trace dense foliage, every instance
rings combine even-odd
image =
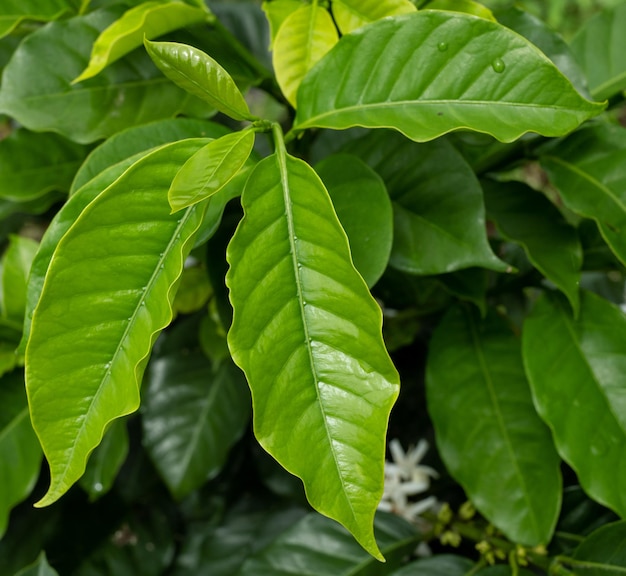
[[[626,58],[626,3],[556,2],[543,18],[566,33],[567,41],[535,15],[546,3],[475,2],[471,0],[270,0],[264,3],[187,0],[25,0],[0,4],[0,238],[3,244],[0,312],[0,575],[307,575],[622,574],[626,567],[626,348],[624,301],[626,254]]]

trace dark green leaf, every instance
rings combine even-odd
[[[559,288],[568,298],[576,314],[579,306],[579,292],[580,274],[583,258],[582,250],[576,230],[568,224],[559,212],[546,197],[521,183],[484,181],[483,186],[488,217],[495,222],[503,236],[507,239],[520,244],[535,267]]]
[[[303,479],[309,501],[318,510],[344,524],[367,550],[380,557],[372,531],[373,516],[383,490],[384,434],[389,413],[398,392],[398,376],[386,352],[381,336],[382,314],[351,262],[348,241],[334,212],[328,193],[314,171],[305,162],[290,156],[279,146],[277,153],[257,164],[249,178],[242,197],[245,215],[228,247],[229,272],[226,277],[235,314],[228,341],[234,361],[244,369],[252,391],[255,434],[261,445],[289,471]]]
[[[472,568],[473,564],[469,559],[458,556],[448,555],[440,555],[430,558],[422,559],[411,563],[396,572],[393,572],[391,576],[465,576]]]
[[[119,13],[117,8],[98,11],[62,22],[54,22],[29,35],[21,44],[4,70],[0,92],[0,111],[13,116],[20,124],[34,131],[52,131],[60,133],[77,142],[86,143],[108,136],[128,127],[175,115],[185,109],[190,100],[188,95],[174,86],[160,74],[143,51],[136,51],[107,69],[96,78],[74,85],[70,83],[87,64],[87,54],[98,33],[114,20]]]
[[[486,317],[487,311],[486,294],[488,286],[488,276],[487,271],[481,268],[470,268],[438,276],[437,279],[449,293],[464,301],[470,302],[476,306],[480,312],[482,317]]]
[[[48,563],[45,553],[42,552],[36,562],[30,566],[25,568],[17,573],[15,576],[58,576],[58,574]]]
[[[473,310],[456,307],[449,312],[435,332],[430,345],[426,376],[429,413],[433,421],[440,454],[449,471],[464,488],[477,509],[514,542],[532,546],[550,541],[558,516],[561,494],[560,464],[547,427],[541,421],[535,411],[523,368],[519,342],[505,323],[493,313],[481,322]]]
[[[583,576],[618,576],[626,574],[626,521],[621,521],[603,526],[591,534],[576,550],[573,557],[577,562],[571,563],[576,574]]]
[[[573,52],[586,75],[592,95],[598,99],[611,98],[626,88],[626,63],[622,56],[626,51],[626,38],[622,33],[626,25],[626,4],[621,3],[610,10],[604,10],[589,20],[572,40],[571,47]]]
[[[203,210],[193,207],[176,217],[170,216],[166,193],[172,179],[182,164],[207,141],[199,138],[166,145],[145,157],[89,204],[58,244],[49,267],[42,293],[34,313],[30,338],[26,350],[27,381],[32,419],[51,468],[51,488],[39,505],[49,504],[58,498],[83,474],[88,454],[98,445],[107,426],[112,420],[135,411],[139,403],[139,384],[146,360],[156,336],[171,320],[172,288],[180,276],[185,258],[192,246],[194,235],[202,221]]]
[[[530,131],[550,136],[566,134],[585,120],[601,112],[605,105],[587,101],[578,94],[569,82],[545,56],[519,35],[496,23],[465,14],[426,10],[379,21],[341,39],[335,48],[304,79],[300,93],[295,128],[299,130],[314,127],[344,129],[352,126],[391,127],[418,141],[430,140],[453,130],[470,129],[490,134],[502,141],[509,142]]]
[[[0,10],[0,38],[10,33],[24,20],[47,21],[56,20],[72,9],[72,4],[66,0],[3,0]]]
[[[3,168],[0,183],[0,198],[21,202],[37,199],[52,191],[68,191],[74,175],[87,154],[86,148],[71,142],[55,134],[36,134],[19,128],[6,138],[0,141],[0,164]]]
[[[548,145],[541,152],[540,161],[548,173],[551,181],[557,188],[566,206],[578,214],[595,220],[605,240],[622,263],[626,264],[626,150],[626,129],[615,125],[603,124],[596,124],[576,132],[565,140]]]
[[[352,259],[356,268],[371,288],[382,275],[389,261],[393,237],[393,221],[392,206],[384,183],[378,174],[356,156],[345,154],[337,154],[329,157],[315,167],[327,188],[338,217],[349,239]]]
[[[475,573],[478,576],[534,576],[535,572],[530,571],[522,568],[523,569],[518,568],[514,573],[510,566],[502,565],[497,566],[489,566]]]
[[[11,321],[22,324],[25,315],[27,282],[30,269],[39,245],[32,239],[20,236],[11,235],[9,245],[2,259],[2,315]]]

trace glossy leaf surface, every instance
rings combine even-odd
[[[229,361],[217,368],[206,358],[198,347],[193,323],[187,322],[161,340],[146,373],[147,387],[142,408],[143,442],[155,466],[171,492],[179,500],[215,476],[221,471],[231,447],[241,436],[248,422],[250,410],[250,396],[243,374]]]
[[[2,166],[2,177],[0,181],[0,198],[21,202],[37,199],[52,191],[65,191],[69,190],[72,179],[87,154],[85,147],[73,143],[55,134],[44,133],[39,135],[19,128],[6,138],[0,141],[0,166]]]
[[[540,156],[541,164],[546,170],[551,181],[556,187],[566,206],[578,214],[595,220],[604,239],[622,263],[626,265],[626,182],[626,129],[608,124],[597,124],[576,132],[571,136],[555,145],[546,146]]]
[[[626,5],[620,4],[611,10],[607,9],[596,15],[587,22],[571,42],[571,47],[586,75],[592,95],[599,100],[613,97],[626,88],[626,63],[622,56],[626,50],[626,39],[622,32],[626,24]]]
[[[26,305],[26,296],[28,275],[39,244],[32,239],[20,236],[12,235],[7,249],[2,259],[2,312],[3,316],[19,324],[23,321]]]
[[[363,551],[342,527],[318,514],[309,514],[281,535],[263,551],[246,561],[239,572],[241,576],[317,576],[321,574],[331,574],[339,576],[365,576],[371,574],[382,576],[389,573],[402,557],[414,548],[417,540],[415,531],[406,521],[390,514],[378,513],[375,524],[376,536],[382,551],[387,558],[387,563],[382,565]]]
[[[515,182],[500,183],[484,181],[483,186],[488,215],[497,225],[504,237],[522,245],[530,261],[567,296],[574,311],[578,311],[580,274],[583,258],[582,249],[576,230],[566,222],[560,213],[546,197],[523,184]]]
[[[473,0],[431,0],[426,6],[427,9],[442,10],[446,10],[469,14],[476,16],[495,22],[497,21],[490,10],[482,4]]]
[[[551,428],[557,449],[562,457],[576,472],[581,485],[592,498],[622,515],[626,515],[626,496],[622,488],[626,479],[626,415],[622,383],[626,358],[623,349],[623,343],[626,336],[626,318],[619,308],[599,297],[582,291],[580,312],[577,320],[573,319],[571,312],[562,300],[555,295],[542,297],[524,324],[523,343],[525,368],[532,387],[533,397],[539,413]]]
[[[303,6],[286,17],[277,33],[274,43],[273,62],[277,80],[285,97],[295,108],[297,91],[305,75],[338,41],[338,35],[332,19],[328,11],[324,8],[315,4]]]
[[[334,18],[342,34],[347,34],[365,25],[385,17],[403,14],[411,13],[416,11],[415,5],[409,0],[333,0],[332,7]]]
[[[586,576],[619,576],[626,573],[626,520],[606,525],[593,532],[575,551],[573,558],[579,561],[581,565],[573,564],[573,568]]]
[[[168,199],[173,213],[211,197],[228,183],[239,171],[244,165],[251,154],[256,134],[251,130],[241,130],[221,137],[211,142],[201,149],[188,160],[175,177],[168,192]]]
[[[25,499],[33,489],[40,470],[42,457],[39,443],[31,425],[25,392],[23,375],[21,371],[15,371],[3,376],[0,382],[0,405],[2,409],[0,413],[0,477],[2,481],[2,488],[0,492],[0,539],[4,534],[7,528],[9,513],[13,506]]]
[[[43,22],[55,20],[71,10],[72,4],[66,0],[46,0],[43,2],[40,0],[3,0],[0,10],[0,39],[8,34],[22,22],[26,20],[44,21]]]
[[[421,559],[411,563],[397,571],[393,572],[391,576],[465,576],[471,569],[473,565],[469,559],[458,556],[448,555],[437,555],[436,557]]]
[[[88,66],[73,82],[80,82],[88,79],[100,73],[105,67],[118,60],[136,48],[142,45],[144,38],[151,39],[180,28],[208,21],[212,18],[207,10],[191,6],[182,2],[173,2],[165,3],[157,1],[147,1],[129,10],[119,19],[102,32],[95,42],[91,54]]]
[[[242,197],[245,215],[228,247],[229,271],[226,278],[234,311],[233,323],[227,339],[234,360],[245,372],[252,391],[255,435],[263,447],[286,469],[303,480],[309,501],[316,509],[344,524],[370,553],[380,557],[372,531],[374,513],[383,491],[384,438],[389,412],[398,392],[398,378],[381,338],[382,315],[379,307],[352,265],[347,238],[335,214],[327,192],[315,172],[304,162],[288,155],[279,147],[278,152],[259,163],[250,175]]]
[[[291,14],[303,6],[302,0],[273,0],[271,1],[263,1],[262,8],[268,21],[270,30],[270,44],[269,48],[272,49],[275,38],[284,20]]]
[[[42,553],[38,558],[36,562],[20,571],[15,576],[58,576],[58,574],[49,564],[46,557],[45,553]]]
[[[151,42],[146,40],[145,45],[149,54],[155,63],[167,78],[191,94],[203,100],[219,111],[236,120],[249,120],[254,119],[251,115],[247,104],[232,78],[218,62],[200,50],[188,45],[171,42]]]
[[[427,392],[429,413],[433,421],[439,451],[448,470],[463,487],[477,509],[513,541],[532,546],[548,542],[551,538],[560,508],[561,483],[558,456],[553,446],[549,431],[535,411],[522,363],[520,344],[506,324],[494,314],[481,321],[472,309],[456,308],[451,309],[433,335],[427,365]]]
[[[163,118],[171,117],[184,110],[191,100],[187,94],[174,86],[153,66],[145,53],[137,51],[103,71],[98,77],[72,86],[71,81],[85,68],[90,47],[100,32],[119,15],[119,8],[94,11],[87,15],[60,22],[54,22],[29,35],[20,45],[4,70],[0,92],[0,111],[14,117],[20,124],[34,131],[50,131],[57,132],[77,142],[88,143],[113,134],[125,128]]]
[[[136,410],[139,403],[139,384],[146,360],[156,336],[171,320],[172,287],[179,277],[194,235],[202,220],[202,212],[194,207],[176,217],[170,216],[166,195],[171,180],[182,164],[207,141],[199,139],[180,142],[163,147],[138,162],[86,208],[57,246],[46,277],[41,297],[34,313],[31,334],[26,351],[26,377],[32,420],[51,468],[51,487],[39,505],[49,504],[61,496],[83,473],[88,455],[100,442],[106,426],[113,420]]]
[[[509,142],[530,131],[547,136],[565,135],[585,120],[601,112],[604,105],[587,101],[576,92],[569,82],[543,54],[520,36],[495,23],[465,14],[425,10],[416,13],[382,20],[345,37],[303,81],[295,126],[297,130],[314,127],[341,129],[357,126],[394,128],[413,140],[427,141],[454,130],[469,129],[487,133],[504,142]],[[543,90],[548,84],[552,90]]]
[[[460,154],[445,140],[424,144],[416,144],[393,132],[385,133],[384,137],[375,132],[347,146],[346,150],[367,161],[385,181],[394,206],[394,241],[390,263],[395,267],[414,274],[440,274],[474,266],[504,271],[509,267],[494,255],[487,240],[482,189],[472,170]]]
[[[327,188],[338,217],[349,239],[353,263],[370,288],[383,274],[389,260],[393,238],[393,214],[391,202],[384,183],[377,173],[355,155],[338,154],[329,157],[314,167]]]

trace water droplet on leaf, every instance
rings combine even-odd
[[[448,50],[448,44],[445,42],[439,42],[438,46],[438,50],[441,52],[444,52]]]
[[[492,66],[493,70],[497,73],[502,73],[505,69],[505,64],[502,59],[498,58],[492,62]]]

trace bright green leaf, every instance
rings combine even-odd
[[[0,140],[0,166],[2,166],[2,177],[0,181],[0,197],[18,202],[30,201],[39,198],[52,191],[67,191],[76,172],[87,154],[87,149],[55,134],[45,133],[36,134],[19,128],[11,133],[7,138]]]
[[[79,484],[88,494],[91,501],[95,501],[110,490],[120,469],[128,455],[129,447],[129,438],[124,418],[114,421],[106,432],[100,444],[90,455],[84,475],[79,479]]]
[[[271,50],[278,31],[286,18],[291,14],[303,6],[302,0],[274,0],[270,1],[263,1],[262,8],[268,21],[270,30],[270,50]]]
[[[351,261],[348,241],[333,209],[328,193],[314,171],[305,162],[290,156],[279,146],[277,153],[257,164],[249,178],[242,197],[245,215],[229,245],[227,256],[231,267],[226,278],[235,315],[228,339],[233,359],[244,370],[252,391],[255,434],[261,445],[289,471],[303,480],[308,498],[313,507],[345,525],[368,551],[381,558],[372,531],[374,513],[382,494],[385,433],[389,412],[398,393],[398,376],[388,356],[381,338],[382,313]]]
[[[41,450],[30,421],[26,397],[24,390],[24,379],[21,371],[15,371],[2,377],[0,381],[0,436],[0,477],[2,481],[2,488],[0,492],[0,539],[4,534],[7,527],[9,513],[13,506],[26,498],[31,492],[38,477],[41,464]]]
[[[24,20],[32,20],[45,22],[55,20],[59,18],[72,9],[72,5],[66,0],[2,0],[0,7],[0,39],[10,33]]]
[[[209,103],[212,107],[236,120],[254,120],[243,96],[226,70],[215,60],[200,50],[188,45],[171,42],[151,42],[146,39],[145,44],[148,53],[155,63],[167,78],[191,94]]]
[[[33,424],[50,465],[52,486],[38,505],[47,505],[59,498],[83,473],[88,455],[100,442],[107,425],[113,420],[136,410],[139,404],[139,385],[145,363],[157,334],[172,318],[171,304],[173,288],[181,273],[185,257],[192,246],[193,237],[202,220],[202,210],[194,207],[176,217],[170,216],[166,193],[172,179],[182,164],[207,141],[199,139],[184,141],[161,147],[138,162],[87,206],[58,244],[46,276],[42,293],[34,313],[30,337],[26,351],[26,379]]]
[[[382,275],[389,261],[393,237],[393,219],[392,206],[384,183],[378,174],[355,155],[337,154],[329,157],[315,167],[328,191],[339,219],[349,239],[352,259],[356,268],[369,286],[373,286]]]
[[[87,64],[87,54],[97,35],[119,15],[119,7],[91,12],[87,15],[49,24],[31,34],[22,42],[3,72],[0,94],[0,112],[10,115],[25,127],[35,131],[53,131],[68,137],[75,142],[88,143],[110,135],[128,127],[175,115],[184,110],[192,100],[189,95],[180,90],[163,77],[143,51],[136,51],[109,67],[95,78],[76,85],[70,83]]]
[[[268,546],[245,562],[237,576],[319,576],[323,574],[333,574],[333,576],[366,576],[370,574],[381,576],[388,574],[398,565],[405,555],[415,548],[417,541],[417,535],[413,527],[400,517],[383,513],[377,514],[375,524],[376,537],[387,560],[383,566],[364,553],[344,529],[323,516],[311,513],[287,530]]]
[[[391,265],[409,273],[427,275],[444,273],[471,267],[482,267],[505,272],[509,267],[494,255],[487,240],[484,206],[481,187],[472,170],[460,154],[445,139],[425,144],[416,144],[393,132],[382,134],[373,132],[344,148],[368,162],[384,180],[393,202],[394,210],[394,240],[391,257]]]
[[[568,208],[578,214],[595,220],[604,239],[622,263],[626,263],[626,130],[620,126],[605,124],[596,124],[576,132],[565,140],[551,143],[540,152],[540,162],[547,172],[551,182],[558,190],[563,201]]]
[[[256,134],[251,130],[241,130],[221,137],[209,143],[190,158],[177,174],[172,183],[168,193],[168,199],[173,213],[204,200],[212,196],[226,185],[242,168],[251,154]]]
[[[403,14],[411,13],[416,11],[415,5],[409,0],[333,0],[332,7],[334,18],[342,34],[347,34],[365,25],[385,17]]]
[[[36,561],[36,562],[29,566],[18,572],[15,576],[58,576],[58,574],[48,563],[46,556],[44,552],[42,552]]]
[[[585,576],[623,576],[626,572],[626,520],[606,525],[593,532],[576,550],[573,557],[576,562],[571,562],[571,567],[578,573]],[[565,565],[569,567],[570,562],[564,561]]]
[[[144,38],[151,39],[183,27],[210,21],[214,19],[206,9],[197,8],[181,2],[172,2],[166,3],[155,1],[148,1],[127,11],[121,18],[113,23],[100,34],[94,44],[88,66],[78,77],[74,79],[73,83],[81,82],[95,76],[112,63],[118,60],[136,48],[142,45]]]
[[[626,4],[622,3],[611,10],[607,9],[597,14],[585,24],[571,42],[571,49],[585,72],[593,98],[600,99],[611,98],[626,89],[626,62],[622,56],[626,51],[626,38],[622,32],[626,26]]]
[[[478,510],[513,541],[531,546],[550,542],[559,513],[561,494],[560,462],[548,430],[535,411],[522,363],[520,343],[505,323],[494,312],[481,322],[473,310],[457,307],[450,310],[435,332],[430,344],[426,380],[429,413],[433,421],[438,448],[448,470],[462,486]]]
[[[157,349],[146,373],[147,390],[142,408],[143,442],[156,468],[175,498],[180,499],[199,487],[219,473],[224,465],[230,449],[243,433],[248,423],[250,408],[250,394],[243,375],[231,362],[225,362],[216,371],[208,359],[197,348],[196,331],[189,329],[189,324],[184,324],[184,333],[190,341],[176,347],[168,343],[177,336],[168,334],[161,343],[165,349],[161,352]],[[189,350],[189,344],[194,347],[186,354],[181,353],[184,345]]]
[[[2,259],[2,312],[5,317],[18,323],[23,322],[26,306],[26,292],[29,272],[39,245],[32,239],[20,236],[11,235],[9,245]]]
[[[418,560],[409,564],[396,572],[393,572],[391,576],[466,576],[473,566],[473,563],[468,559],[460,556],[446,555],[438,555],[433,557]]]
[[[324,8],[315,4],[303,6],[288,16],[283,22],[277,34],[274,42],[273,63],[277,80],[284,95],[291,104],[296,108],[296,95],[302,80],[308,72],[338,41],[338,34],[329,12]]]
[[[579,292],[580,274],[583,258],[581,245],[576,230],[568,224],[559,212],[546,197],[522,183],[483,181],[488,217],[494,221],[505,238],[522,245],[530,261],[567,296],[576,314],[579,306]]]
[[[602,298],[582,291],[580,313],[576,320],[563,300],[555,295],[546,295],[541,298],[524,324],[523,341],[525,368],[531,384],[534,400],[539,413],[551,428],[556,446],[561,456],[576,472],[581,485],[592,498],[622,515],[626,515],[626,494],[623,489],[626,478],[626,414],[622,382],[626,364],[626,356],[623,343],[626,339],[626,318],[620,309]]]
[[[426,5],[427,9],[445,10],[452,11],[474,15],[494,22],[498,22],[497,21],[492,12],[482,4],[473,0],[433,0]]]
[[[510,142],[527,132],[536,132],[546,136],[556,136],[566,134],[587,119],[601,112],[605,105],[587,101],[576,92],[570,83],[539,50],[520,36],[498,24],[469,15],[440,11],[424,11],[379,21],[341,39],[335,48],[302,81],[295,130],[317,127],[344,129],[354,126],[394,128],[415,141],[428,141],[453,130],[469,129],[487,133],[504,142]]]

